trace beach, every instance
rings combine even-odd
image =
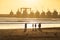
[[[0,40],[60,40],[60,28],[44,28],[39,31],[37,28],[36,31],[32,31],[32,29],[27,29],[26,33],[25,31],[24,33],[24,29],[3,29],[5,30],[0,29]],[[41,32],[41,30],[42,30],[42,31]]]

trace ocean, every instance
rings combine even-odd
[[[8,18],[0,18],[0,22],[13,22],[17,21],[18,22],[22,21],[20,22],[24,21],[22,22],[27,21],[34,22],[32,21],[36,22],[37,22],[37,21],[41,23],[41,28],[51,28],[56,27],[60,27],[60,18],[37,18],[39,19],[35,18],[29,18],[31,19],[27,18],[10,18],[6,17]],[[25,25],[26,24],[2,24],[0,23],[0,29],[24,29]],[[27,28],[33,28],[32,25],[33,24],[27,24]],[[38,25],[37,23],[37,27],[38,29]]]

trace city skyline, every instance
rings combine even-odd
[[[55,10],[52,12],[48,10],[47,12],[43,11],[41,13],[38,10],[36,12],[31,11],[31,8],[20,8],[20,10],[18,9],[15,15],[14,12],[11,10],[9,14],[0,14],[0,17],[17,17],[17,18],[60,18],[60,14],[58,13],[57,10]],[[29,9],[30,13],[28,12]],[[21,11],[20,10],[21,10]]]
[[[13,10],[14,14],[17,10],[18,9],[22,7],[31,8],[32,8],[33,11],[39,10],[41,13],[42,10],[46,12],[49,10],[52,12],[55,10],[58,10],[56,11],[60,12],[60,0],[0,0],[0,14],[7,14],[11,11],[9,10]]]

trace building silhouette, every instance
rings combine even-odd
[[[55,9],[52,16],[54,18],[58,18],[58,13]]]
[[[11,11],[9,16],[12,17],[14,16],[14,14],[12,10]]]
[[[22,16],[21,11],[20,13],[19,8],[16,13],[16,17],[20,17],[21,19]]]
[[[29,15],[29,18],[35,18],[35,15],[33,11],[31,11]]]
[[[43,10],[41,14],[40,17],[41,18],[45,18],[46,16],[45,12]]]
[[[10,15],[13,15],[14,14],[12,10],[11,9]]]
[[[40,13],[39,11],[37,11],[34,13],[33,11],[31,11],[31,8],[21,8],[20,10],[19,9],[17,10],[16,14],[11,9],[10,14],[0,14],[0,17],[17,17],[17,18],[60,18],[60,14],[58,14],[57,10],[55,10],[52,12],[48,10],[47,12],[45,12],[43,11]],[[30,11],[30,14],[28,14],[28,9]],[[21,10],[21,11],[20,10]]]
[[[40,12],[38,11],[36,11],[35,16],[35,18],[39,18],[40,16]]]
[[[46,16],[47,18],[51,18],[52,17],[52,13],[48,10],[46,14]]]
[[[28,16],[27,10],[23,10],[23,15],[22,13],[23,18],[29,17]]]

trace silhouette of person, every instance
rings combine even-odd
[[[36,23],[35,25],[35,32],[36,30]]]
[[[25,28],[24,32],[28,31],[27,30],[27,23],[25,23]]]
[[[31,31],[34,31],[34,24],[32,24],[33,30]]]
[[[39,26],[38,30],[41,31],[41,23],[39,23],[38,28]]]

